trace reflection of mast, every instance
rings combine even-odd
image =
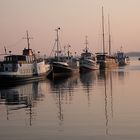
[[[36,100],[38,99],[38,82],[34,82],[31,87],[31,88],[28,89],[32,91],[28,91],[29,93],[27,102],[27,106],[28,110],[27,108],[28,113],[27,113],[29,116],[29,125],[32,126],[32,121],[35,114],[34,115],[33,109],[35,101]]]
[[[94,81],[92,81],[94,77],[92,76],[94,76],[94,72],[88,72],[80,75],[80,79],[83,84],[84,89],[87,94],[85,95],[87,95],[88,105],[90,105],[90,97],[91,93],[90,95],[91,87],[93,86],[91,86],[93,82]]]
[[[90,105],[90,96],[89,89],[87,93],[88,105]]]
[[[6,107],[7,111],[6,109],[7,113],[6,111],[7,115],[7,120],[9,120],[9,116],[8,105]]]
[[[85,84],[87,95],[88,105],[90,105],[90,84],[92,84],[88,82],[90,81],[85,81],[86,83]]]
[[[108,135],[108,126],[109,120],[108,111],[107,106],[108,108],[108,102],[107,93],[106,80],[106,72],[104,76],[105,92],[105,112],[106,126],[106,135]],[[104,70],[104,72],[105,72],[105,71]]]
[[[110,72],[110,84],[111,96],[111,115],[113,119],[113,93],[112,80],[112,72]]]
[[[28,109],[27,110],[28,112],[27,113],[29,116],[29,125],[32,126],[33,113],[32,108],[32,99],[33,101],[32,96],[30,92],[29,95],[27,105]]]
[[[59,90],[58,97],[58,106],[59,110],[58,113],[58,117],[60,121],[61,124],[63,120],[63,115],[62,104],[61,97],[62,99],[61,94],[61,90]]]
[[[77,77],[78,76],[80,75],[75,75],[77,76],[73,76],[64,78],[59,78],[52,81],[51,86],[52,89],[50,90],[52,90],[54,94],[52,94],[54,99],[55,99],[57,107],[56,105],[57,109],[58,107],[57,115],[60,127],[63,123],[64,119],[63,102],[65,102],[65,104],[71,104],[71,102],[73,98],[73,93],[74,87],[78,84]]]
[[[105,117],[106,121],[105,119],[106,123],[106,135],[109,135],[109,127],[108,129],[110,119],[113,118],[113,93],[112,78],[112,72],[111,71],[103,71],[104,73],[104,82],[105,96]],[[110,93],[107,93],[107,77],[106,72],[108,72],[108,73],[110,77],[109,85]],[[109,96],[108,98],[108,94],[110,94]]]

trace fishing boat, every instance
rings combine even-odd
[[[118,66],[118,62],[116,60],[115,56],[111,55],[111,41],[110,26],[110,22],[108,17],[108,25],[109,29],[108,27],[109,37],[109,55],[105,50],[105,40],[104,25],[104,15],[103,6],[102,8],[102,35],[103,41],[102,39],[103,52],[99,53],[95,53],[97,54],[97,62],[99,65],[100,69],[110,68],[114,68]]]
[[[80,62],[80,72],[90,71],[99,69],[99,66],[96,62],[96,57],[93,53],[89,52],[88,47],[87,48],[88,42],[87,37],[86,35],[86,39],[85,43],[86,45],[85,50],[84,48],[82,55],[81,53]]]
[[[61,76],[65,77],[70,76],[74,74],[79,73],[79,61],[77,57],[72,56],[69,50],[69,48],[72,46],[68,45],[67,48],[68,48],[67,53],[63,53],[63,52],[60,45],[59,38],[59,32],[60,28],[58,28],[54,31],[56,31],[57,37],[55,41],[56,47],[56,51],[55,48],[55,44],[53,50],[55,52],[54,55],[55,53],[54,57],[49,58],[49,60],[48,60],[50,63],[52,68],[52,72],[50,73],[49,77],[61,77],[59,76],[63,77]]]
[[[0,64],[0,79],[2,82],[11,83],[27,81],[29,80],[42,79],[46,78],[50,70],[50,65],[46,63],[45,62],[43,58],[37,58],[36,54],[30,48],[30,44],[29,40],[31,39],[28,34],[28,30],[27,32],[27,37],[26,37],[28,45],[28,48],[24,48],[23,51],[24,52],[20,55],[16,55],[10,54],[5,56],[3,61]]]
[[[119,50],[116,54],[116,58],[118,62],[119,66],[124,66],[130,64],[130,60],[129,56],[125,55],[125,54],[122,50],[122,46],[120,50],[120,52]]]

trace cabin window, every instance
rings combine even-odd
[[[6,61],[9,61],[9,57],[6,57]]]
[[[12,57],[9,57],[9,61],[12,61]]]
[[[8,71],[8,67],[5,67],[5,71]]]
[[[26,61],[26,56],[18,56],[18,61]]]
[[[18,57],[14,56],[10,58],[13,60],[10,61],[17,61],[17,58]]]

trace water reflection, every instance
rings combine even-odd
[[[58,110],[58,114],[57,114],[59,121],[60,119],[59,125],[62,125],[64,120],[63,104],[71,104],[73,99],[74,94],[73,96],[74,91],[78,84],[78,79],[79,75],[74,75],[76,76],[73,76],[65,78],[64,77],[62,78],[57,79],[50,81],[50,86],[53,97],[56,102],[56,103]]]
[[[99,71],[90,71],[92,72],[82,73],[80,75],[80,80],[82,84],[83,88],[83,90],[86,92],[84,93],[88,93],[87,94],[88,105],[90,105],[90,96],[92,92],[93,87],[96,82],[97,78],[97,73],[98,75]]]
[[[113,119],[113,80],[112,80],[116,75],[117,77],[117,73],[109,70],[103,70],[105,71],[100,71],[99,76],[98,74],[99,79],[97,79],[102,81],[102,84],[104,84],[104,107],[105,119],[106,131],[106,135],[111,135],[111,132],[109,130],[110,127],[109,126],[110,121]]]
[[[104,109],[105,119],[106,131],[106,135],[111,135],[111,127],[114,116],[114,96],[113,92],[114,93],[116,89],[115,90],[116,83],[118,86],[118,83],[121,79],[121,83],[126,77],[127,75],[128,77],[128,72],[124,70],[120,69],[115,69],[117,70],[105,70],[103,71],[101,70],[98,75],[98,84],[103,88],[104,92]]]
[[[12,114],[17,112],[14,111],[24,110],[26,115],[27,118],[28,116],[28,120],[30,127],[32,124],[32,122],[34,118],[36,115],[34,107],[35,108],[37,104],[37,102],[38,100],[44,97],[45,96],[37,91],[41,88],[40,87],[38,82],[34,82],[29,84],[24,85],[20,85],[16,87],[11,87],[7,89],[1,89],[0,92],[0,104],[5,104],[6,106],[7,116],[7,120],[9,120],[11,115]]]
[[[139,83],[138,75],[140,75],[140,73],[137,69],[134,73],[134,71],[129,71],[124,68],[116,68],[118,69],[91,72],[73,76],[71,77],[60,79],[55,79],[47,81],[41,82],[35,82],[28,84],[15,87],[11,87],[8,89],[0,89],[0,121],[1,125],[0,130],[1,130],[0,134],[3,134],[3,125],[6,129],[9,136],[10,129],[13,128],[16,130],[25,131],[26,127],[32,125],[30,128],[31,131],[39,136],[43,136],[48,139],[55,139],[60,135],[63,140],[68,136],[81,136],[80,138],[86,139],[86,136],[103,136],[102,139],[106,138],[114,139],[113,135],[114,136],[124,134],[139,134],[138,130],[139,130],[140,111],[139,110],[139,88],[138,84],[133,85],[134,82]],[[32,135],[32,139],[35,137]],[[81,137],[85,135],[85,138]],[[92,138],[96,140],[96,137]],[[29,134],[26,138],[31,135]]]
[[[83,85],[84,89],[84,91],[85,89],[88,94],[92,88],[92,86],[94,82],[97,78],[97,73],[100,71],[91,71],[93,72],[81,73],[80,76],[80,80]]]

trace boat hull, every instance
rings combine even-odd
[[[95,64],[97,63],[91,60],[81,60],[80,63],[80,72],[84,72],[89,71],[98,70],[99,69],[99,65],[97,64]]]
[[[30,75],[26,76],[20,75],[0,75],[0,81],[2,81],[0,84],[1,85],[7,85],[8,86],[20,83],[23,83],[28,82],[34,80],[32,81],[37,80],[45,80],[47,75],[46,73],[42,73],[44,74],[36,75]]]
[[[20,70],[20,67],[17,68],[19,69],[15,72],[3,71],[0,72],[0,81],[3,81],[1,82],[0,83],[0,85],[7,85],[5,84],[9,85],[13,84],[22,83],[34,80],[42,80],[46,79],[47,75],[49,75],[50,71],[51,73],[50,65],[41,65],[37,66],[37,70],[38,69],[40,70],[36,73],[35,71],[34,73],[32,72],[29,73],[29,71],[26,72],[22,70],[25,70],[25,68],[28,69],[26,68],[30,69],[32,68],[32,64],[30,65],[26,65],[25,63],[25,67],[24,65]]]
[[[110,62],[104,61],[103,62],[99,62],[99,68],[102,69],[111,68],[109,69],[114,68],[118,67],[118,63],[114,62]]]
[[[79,73],[79,67],[71,67],[68,65],[64,65],[61,63],[62,64],[58,63],[53,63],[52,66],[52,70],[51,77],[65,77],[70,76],[74,74]]]
[[[130,60],[128,55],[127,57],[124,53],[125,52],[119,52],[121,51],[117,52],[116,57],[116,58],[118,62],[119,66],[124,66],[130,64]]]
[[[97,70],[100,68],[90,68],[85,66],[81,66],[80,68],[80,72],[87,72]]]
[[[116,59],[115,58],[115,57],[110,56],[103,54],[99,55],[97,55],[97,63],[99,64],[99,68],[102,69],[111,68],[109,69],[114,68],[118,67],[118,63]]]
[[[119,64],[119,66],[123,66],[131,64],[130,63],[130,61],[124,62],[126,61],[120,61]]]

